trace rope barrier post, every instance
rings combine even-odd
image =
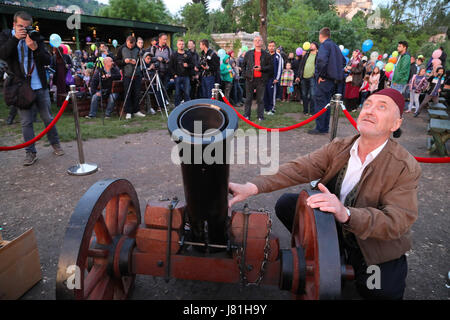
[[[338,124],[339,116],[339,110],[342,97],[342,95],[340,94],[335,94],[332,99],[330,105],[332,106],[333,114],[331,127],[330,134],[330,141],[331,141],[336,137],[337,133]]]
[[[94,173],[98,170],[98,165],[90,163],[85,163],[85,159],[83,149],[79,119],[76,95],[76,86],[71,84],[69,94],[70,94],[72,101],[74,118],[75,122],[75,128],[77,139],[78,150],[79,158],[79,164],[76,165],[69,168],[67,172],[71,175],[80,176],[88,175]]]
[[[215,83],[211,93],[213,99],[218,100],[219,100],[219,99],[220,84],[219,83]]]

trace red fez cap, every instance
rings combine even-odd
[[[400,112],[400,116],[402,116],[405,104],[405,101],[403,95],[398,91],[394,89],[390,88],[385,88],[373,94],[376,95],[382,95],[390,97],[396,104],[399,109]]]

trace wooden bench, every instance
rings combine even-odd
[[[427,145],[429,152],[432,153],[436,151],[438,152],[440,156],[448,156],[446,145],[447,140],[450,138],[450,120],[444,120],[440,119],[432,118],[429,125],[429,132],[433,137],[428,138]]]
[[[430,116],[430,118],[441,119],[448,119],[448,113],[445,111],[444,110],[428,109],[428,112]]]
[[[438,104],[431,104],[429,105],[429,109],[438,110],[447,111],[447,106],[445,104],[441,103],[436,103]]]

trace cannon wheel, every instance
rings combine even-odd
[[[299,195],[293,226],[291,243],[293,247],[302,247],[305,255],[306,265],[305,293],[296,298],[309,300],[326,299],[339,299],[341,292],[341,264],[338,238],[334,216],[332,214],[323,212],[317,209],[313,209],[306,205],[306,198],[320,192],[308,190],[302,190]]]
[[[112,299],[127,299],[134,285],[135,275],[130,273],[131,254],[135,244],[136,231],[141,219],[139,201],[135,190],[129,181],[122,179],[101,180],[91,186],[78,203],[70,219],[60,253],[56,281],[56,299],[91,299],[95,300]]]

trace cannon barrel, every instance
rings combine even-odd
[[[238,118],[233,109],[220,101],[207,99],[199,99],[186,102],[176,107],[171,113],[168,120],[168,128],[173,140],[177,143],[180,160],[186,204],[186,211],[191,231],[191,241],[206,242],[213,244],[226,244],[228,237],[227,233],[228,201],[229,159],[231,142],[238,126]]]

